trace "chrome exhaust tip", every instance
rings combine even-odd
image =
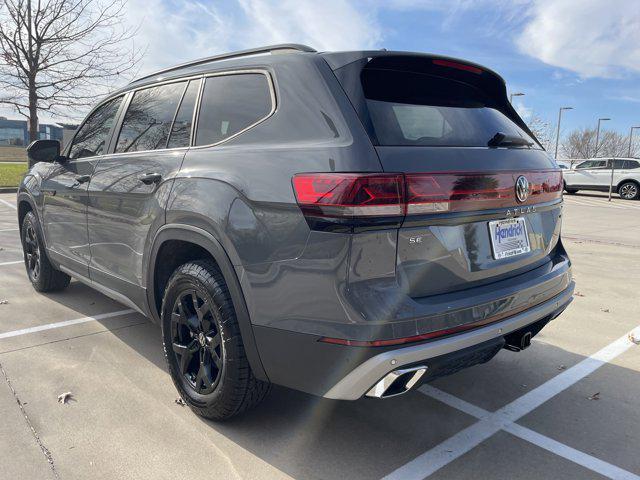
[[[400,395],[407,392],[416,385],[429,367],[422,365],[420,366],[395,370],[389,373],[373,386],[365,395],[374,398],[388,398]]]

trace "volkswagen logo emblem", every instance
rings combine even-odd
[[[518,201],[522,203],[526,201],[530,193],[530,187],[529,182],[525,176],[519,176],[516,181],[515,188],[516,197]]]

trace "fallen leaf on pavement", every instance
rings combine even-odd
[[[587,398],[590,400],[599,400],[600,392],[597,392]]]
[[[561,370],[566,370],[567,367],[564,365],[560,365],[556,368],[558,368],[558,370],[563,371]]]
[[[611,311],[608,309],[601,309],[601,311],[605,313],[609,313]]]
[[[579,297],[584,297],[585,295],[578,291],[577,290],[574,294],[574,296]]]
[[[5,299],[1,300],[0,301],[0,305],[8,304],[9,303],[8,300],[3,300]]]
[[[637,345],[640,345],[640,338],[635,336],[634,332],[630,332],[632,333],[629,333],[628,338],[631,342]]]
[[[58,399],[58,403],[64,404],[68,403],[69,400],[73,399],[73,395],[72,392],[66,392],[61,394],[57,397]]]
[[[182,398],[179,398],[175,399],[175,401],[176,404],[181,406],[185,406],[186,404]]]

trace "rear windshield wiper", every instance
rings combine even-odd
[[[529,141],[522,137],[515,135],[509,135],[501,132],[497,132],[488,142],[487,145],[490,147],[501,147],[520,146],[524,146],[531,147],[534,143]]]

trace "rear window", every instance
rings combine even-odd
[[[535,142],[528,134],[494,106],[494,102],[478,88],[460,81],[434,75],[406,71],[366,68],[362,72],[361,79],[369,115],[379,144],[391,146],[465,146],[472,147],[487,146],[487,142],[499,132],[509,135],[517,135],[531,142]]]
[[[272,101],[269,85],[265,74],[236,74],[208,77],[205,82],[198,119],[196,138],[196,145],[208,145],[220,142],[248,128],[267,117],[272,112]]]

